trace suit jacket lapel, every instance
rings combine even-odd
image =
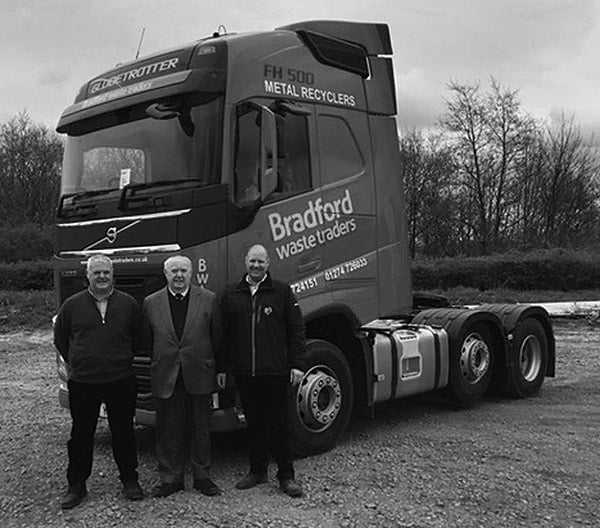
[[[201,293],[198,289],[191,287],[187,313],[183,331],[182,336],[182,342],[188,331],[193,321],[197,319],[198,315],[202,302]]]
[[[163,319],[164,327],[174,340],[178,341],[174,326],[170,308],[168,296],[169,294],[166,287],[165,287],[158,298],[158,310],[160,314]]]

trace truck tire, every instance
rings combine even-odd
[[[321,340],[308,340],[307,345],[307,364],[303,379],[292,391],[293,396],[290,400],[290,425],[294,454],[301,456],[307,456],[329,450],[336,442],[349,422],[353,403],[353,388],[350,368],[339,348],[329,342]]]
[[[490,384],[495,357],[494,344],[490,331],[485,323],[479,322],[464,327],[460,332],[458,339],[451,343],[449,373],[449,388],[452,395],[461,405],[469,406],[482,396]]]
[[[537,394],[544,380],[548,358],[548,343],[546,334],[540,322],[534,318],[528,317],[518,324],[513,334],[511,353],[511,366],[509,370],[508,390],[510,395],[517,398],[525,398]]]

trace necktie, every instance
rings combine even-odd
[[[178,292],[175,296],[177,300],[183,300],[183,294],[179,293]]]

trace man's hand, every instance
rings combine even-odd
[[[217,376],[217,384],[219,389],[224,389],[226,384],[226,373],[218,373]]]
[[[300,383],[304,375],[304,372],[298,369],[294,368],[292,368],[290,372],[290,382],[292,385],[296,385]]]

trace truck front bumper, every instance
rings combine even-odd
[[[236,406],[221,409],[214,406],[218,404],[218,398],[213,397],[213,411],[210,418],[209,429],[212,432],[223,432],[246,428],[246,420],[242,410]],[[140,425],[155,426],[156,422],[155,412],[151,405],[144,401],[144,407],[136,406],[135,423]],[[58,396],[59,403],[64,409],[69,409],[68,389],[66,385],[62,383],[59,385]],[[100,415],[105,418],[104,409],[101,409]]]

